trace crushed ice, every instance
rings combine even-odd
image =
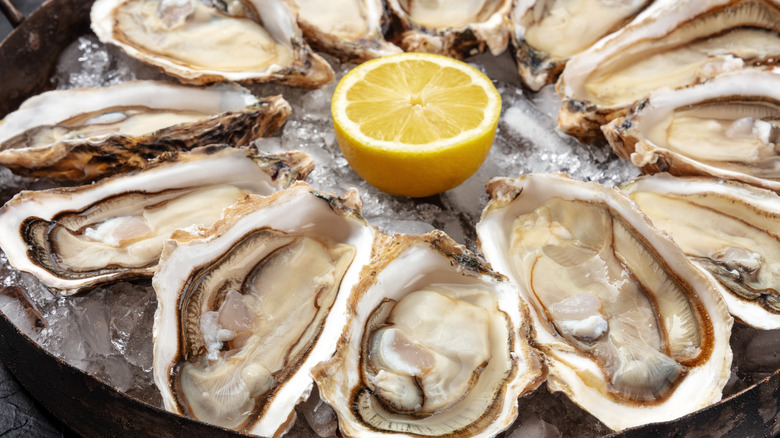
[[[637,169],[616,157],[605,144],[584,145],[555,130],[555,116],[561,103],[550,85],[537,93],[522,92],[511,56],[507,52],[503,56],[479,55],[469,61],[493,79],[503,98],[503,110],[494,146],[479,171],[457,188],[437,196],[416,200],[388,195],[373,188],[352,172],[337,146],[330,116],[330,99],[336,82],[317,90],[305,91],[272,84],[251,86],[258,95],[283,94],[293,107],[293,113],[278,136],[256,142],[264,151],[304,150],[313,156],[317,167],[308,180],[315,188],[340,195],[353,186],[360,191],[364,202],[363,216],[385,232],[424,233],[437,228],[476,251],[474,226],[487,200],[483,184],[493,176],[514,176],[535,172],[565,172],[577,179],[593,181],[609,186],[621,183],[638,175]],[[22,292],[30,306],[7,294],[0,294],[0,311],[11,318],[18,327],[57,356],[147,403],[158,406],[162,403],[151,379],[152,347],[151,329],[156,306],[154,291],[148,283],[122,283],[94,290],[82,296],[65,298],[55,296],[29,275],[19,273],[9,267],[4,255],[0,255],[0,280],[7,291]],[[166,79],[163,75],[116,50],[99,43],[93,35],[80,38],[64,51],[52,81],[58,89],[104,86],[135,79]],[[602,435],[610,431],[560,394],[549,394],[544,386],[521,401],[520,418],[505,435],[509,437],[532,436],[545,437]],[[760,332],[737,324],[732,338],[736,341],[734,373],[726,392],[734,393],[751,385],[778,368],[780,360],[780,331]],[[336,432],[335,412],[320,401],[315,389],[313,396],[297,409],[306,422],[297,421],[291,433],[296,436],[333,436]],[[53,182],[19,177],[0,167],[0,201],[5,202],[18,190],[52,187]],[[326,55],[340,78],[351,66]]]

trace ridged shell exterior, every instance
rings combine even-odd
[[[337,26],[344,25],[338,17],[341,8],[358,8],[343,15],[350,17],[355,14],[359,15],[365,28],[365,32],[359,35],[344,31],[337,33],[322,27],[318,23],[308,20],[306,12],[307,2],[300,0],[291,1],[297,9],[298,17],[298,23],[308,43],[314,48],[338,57],[344,62],[363,62],[371,59],[403,52],[400,48],[384,39],[382,25],[386,18],[382,0],[360,0],[336,2],[328,2],[324,7],[334,11],[326,15],[340,22],[331,24]],[[345,27],[358,26],[358,23],[347,23]]]
[[[675,48],[693,41],[702,41],[714,36],[722,35],[736,28],[758,28],[777,35],[779,31],[780,3],[774,0],[734,0],[678,1],[660,0],[646,9],[630,24],[604,38],[587,50],[569,59],[556,85],[556,90],[564,102],[558,116],[558,129],[583,141],[594,141],[603,137],[599,128],[614,119],[626,114],[632,102],[609,105],[593,102],[584,97],[587,79],[602,65],[633,53],[646,42],[664,41],[664,47],[644,52],[647,58],[669,48]],[[723,66],[704,70],[695,82],[675,87],[680,88],[704,81],[724,72],[749,66],[777,65],[779,53],[765,58],[743,60],[737,56],[725,57]],[[743,14],[733,12],[740,7],[752,8],[754,4],[763,9],[762,16],[764,23],[757,24],[752,17],[743,18]],[[724,12],[729,22],[726,28],[712,25],[718,21],[708,19],[708,14]],[[686,27],[694,30],[691,37],[678,38],[674,33],[676,29]],[[723,47],[722,53],[729,53],[731,49]],[[664,88],[663,84],[659,84],[657,89]]]
[[[206,89],[149,81],[134,81],[110,87],[52,91],[30,98],[16,111],[8,115],[0,124],[0,163],[17,173],[28,176],[78,181],[88,181],[142,167],[150,160],[163,153],[190,149],[216,143],[225,143],[243,146],[256,139],[274,134],[285,122],[291,111],[290,105],[280,96],[257,99],[242,87],[227,85]],[[188,102],[196,102],[196,107],[211,108],[217,114],[195,122],[182,123],[137,136],[115,133],[63,140],[48,145],[32,147],[19,147],[29,133],[42,126],[54,126],[80,114],[97,112],[108,108],[122,106],[143,106],[154,109],[173,109],[183,106],[186,111]]]
[[[33,243],[29,232],[31,225],[43,221],[54,227],[61,216],[78,214],[101,202],[116,204],[116,200],[127,194],[157,194],[176,189],[188,189],[221,184],[232,184],[251,192],[268,195],[306,177],[313,169],[312,157],[302,152],[290,152],[278,155],[261,155],[253,148],[235,148],[224,145],[213,145],[186,152],[167,154],[141,170],[128,174],[104,179],[91,185],[35,191],[22,191],[0,208],[0,245],[10,264],[21,271],[33,274],[45,285],[67,295],[90,289],[98,285],[128,279],[152,277],[157,265],[128,268],[120,266],[107,266],[92,271],[75,273],[60,269],[58,264],[52,265],[51,260],[58,260],[56,249],[47,243]],[[123,216],[135,213],[123,207],[118,214]],[[78,234],[82,230],[70,230]]]
[[[494,56],[502,53],[506,48],[509,42],[509,15],[512,5],[512,0],[496,0],[489,3],[498,3],[495,7],[495,11],[487,18],[480,21],[476,19],[470,24],[460,27],[440,27],[432,28],[416,22],[409,14],[400,0],[388,0],[387,6],[395,18],[394,27],[394,36],[390,39],[401,47],[404,51],[434,53],[461,59],[489,50]]]

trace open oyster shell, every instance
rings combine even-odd
[[[643,173],[667,172],[678,175],[709,175],[737,180],[780,192],[780,71],[776,70],[748,70],[733,72],[685,89],[660,91],[635,105],[627,115],[615,119],[602,128],[614,152],[642,169]]]
[[[724,299],[732,315],[754,327],[764,329],[780,329],[780,194],[736,182],[694,177],[680,178],[665,174],[637,178],[621,187],[656,226],[668,233],[694,262],[717,278],[725,287]]]
[[[277,155],[262,155],[254,148],[237,148],[214,145],[176,154],[170,154],[134,173],[104,179],[91,185],[19,193],[0,209],[0,245],[10,264],[21,271],[33,274],[45,285],[68,295],[109,282],[151,276],[156,268],[163,242],[175,229],[200,224],[209,225],[219,218],[223,209],[250,193],[268,195],[308,175],[313,168],[311,157],[304,152],[290,152]]]
[[[511,37],[520,76],[524,84],[536,92],[548,84],[554,83],[569,57],[583,51],[608,34],[622,27],[653,1],[651,0],[612,1],[596,0],[515,0],[513,9],[511,13],[512,31]]]
[[[320,0],[292,0],[298,19],[298,23],[308,43],[317,49],[331,54],[346,62],[362,62],[370,59],[402,52],[400,48],[384,39],[382,28],[385,13],[382,0],[344,0],[324,2]]]
[[[471,0],[467,1],[445,0],[426,1],[408,0],[388,0],[387,4],[394,17],[395,36],[391,39],[405,51],[412,52],[423,52],[440,54],[460,59],[475,55],[489,49],[493,55],[498,55],[506,49],[509,41],[509,15],[512,5],[512,0]]]
[[[213,227],[177,231],[166,244],[153,283],[159,301],[154,326],[154,380],[161,392],[166,409],[217,425],[261,436],[280,436],[294,422],[296,404],[307,399],[313,384],[309,371],[316,363],[331,356],[346,320],[349,291],[358,280],[358,274],[371,255],[376,231],[359,217],[360,204],[355,191],[341,199],[313,191],[306,183],[298,183],[269,197],[249,196],[228,209]]]
[[[288,4],[283,0],[236,0],[232,1],[166,0],[96,0],[91,10],[91,27],[101,42],[115,44],[131,56],[157,67],[185,83],[198,84],[225,81],[248,82],[277,82],[296,87],[317,88],[333,80],[334,72],[328,63],[307,45]]]
[[[495,435],[509,426],[517,415],[517,397],[535,389],[543,379],[544,372],[537,354],[530,346],[531,327],[527,308],[503,277],[491,271],[485,264],[441,232],[435,231],[425,235],[389,235],[376,256],[363,272],[349,299],[349,318],[333,358],[316,366],[312,372],[322,398],[336,409],[342,434],[349,437],[412,436],[483,437]]]
[[[291,111],[290,105],[280,96],[258,99],[243,87],[227,84],[206,88],[191,87],[156,81],[133,81],[109,87],[51,91],[30,98],[0,122],[0,163],[17,173],[31,176],[86,181],[144,166],[148,160],[168,151],[183,150],[214,143],[226,143],[241,146],[261,137],[273,134],[283,125]]]
[[[613,430],[674,419],[718,401],[729,377],[732,356],[729,342],[732,320],[719,293],[720,285],[711,277],[695,267],[673,241],[657,229],[621,192],[592,183],[582,183],[563,176],[538,174],[515,178],[493,178],[487,185],[491,198],[477,227],[481,249],[496,270],[507,275],[530,305],[537,345],[549,366],[548,389],[562,392]]]
[[[744,68],[777,65],[780,60],[780,2],[772,0],[733,0],[683,1],[661,0],[648,7],[634,22],[605,38],[587,50],[572,57],[567,63],[556,87],[564,102],[558,116],[558,128],[587,142],[602,137],[600,126],[625,113],[633,102],[646,98],[653,91],[664,88],[682,88],[702,82],[726,72]]]

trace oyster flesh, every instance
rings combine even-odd
[[[678,178],[664,173],[639,178],[626,184],[622,188],[656,226],[668,233],[689,257],[698,265],[708,271],[722,283],[728,292],[724,298],[731,314],[749,325],[763,329],[780,329],[780,194],[732,181],[694,177]]]
[[[498,271],[507,275],[530,306],[536,333],[536,344],[549,364],[548,389],[565,393],[570,399],[615,431],[653,422],[672,420],[718,401],[729,378],[732,357],[729,341],[733,321],[719,292],[721,286],[710,276],[695,267],[673,241],[653,226],[623,193],[592,183],[582,183],[563,176],[535,174],[514,179],[494,177],[486,186],[491,197],[476,228],[485,257]]]
[[[306,44],[289,5],[283,0],[237,0],[229,1],[171,0],[96,0],[91,10],[91,27],[101,42],[115,44],[131,56],[157,67],[185,83],[198,84],[227,81],[244,82],[277,82],[296,87],[317,88],[333,80],[335,74],[329,64]]]
[[[446,0],[388,0],[387,4],[394,17],[395,36],[390,39],[400,46],[404,51],[435,53],[461,59],[483,52],[488,48],[493,55],[501,54],[507,47],[509,40],[509,15],[512,5],[512,0],[470,0],[466,1]]]
[[[653,1],[651,0],[635,0],[625,1],[603,0],[515,0],[511,14],[512,32],[511,36],[519,73],[524,84],[536,92],[546,85],[554,82],[568,58],[586,49],[603,37],[623,26]]]
[[[154,326],[154,377],[167,410],[220,426],[260,436],[280,436],[294,423],[296,404],[307,399],[313,385],[309,370],[317,363],[331,356],[346,318],[347,297],[362,267],[371,255],[376,231],[358,216],[360,205],[355,191],[339,198],[315,192],[306,184],[300,183],[268,197],[250,195],[226,210],[222,218],[210,228],[176,232],[166,244],[153,283],[159,301]]]
[[[704,83],[684,89],[660,91],[634,106],[626,116],[617,118],[602,128],[614,152],[641,168],[644,174],[665,171],[678,175],[709,175],[737,180],[780,192],[780,71],[776,70],[744,70],[723,75]]]
[[[0,122],[0,165],[8,167],[16,173],[32,176],[84,181],[143,167],[148,160],[166,151],[183,150],[214,143],[245,145],[257,138],[275,133],[285,122],[291,111],[290,105],[280,96],[258,99],[241,86],[226,84],[205,88],[183,86],[165,82],[147,81],[132,81],[109,87],[51,91],[30,98]]]
[[[320,0],[291,0],[298,15],[298,23],[306,39],[313,47],[338,57],[345,62],[362,62],[370,59],[402,52],[400,48],[385,40],[382,31],[382,23],[385,13],[381,0],[344,0],[324,2]]]
[[[209,225],[219,218],[223,209],[250,193],[270,194],[306,176],[313,168],[311,157],[303,152],[290,152],[277,155],[261,155],[253,148],[235,148],[224,145],[213,145],[186,152],[169,154],[136,172],[104,179],[91,185],[19,193],[0,209],[0,246],[13,267],[36,276],[45,285],[68,295],[109,282],[151,276],[156,268],[163,242],[175,229],[200,224]]]
[[[535,389],[544,378],[544,370],[535,350],[530,347],[531,327],[527,308],[507,281],[439,230],[425,235],[396,235],[387,237],[350,296],[349,319],[333,358],[316,366],[312,372],[322,399],[335,408],[342,434],[348,437],[414,436],[481,437],[493,436],[510,426],[517,414],[517,398]]]
[[[599,127],[626,113],[631,104],[645,98],[654,91],[664,88],[678,89],[706,81],[723,73],[750,67],[755,68],[777,65],[780,61],[780,1],[772,0],[690,0],[682,1],[660,0],[652,4],[635,21],[586,50],[570,58],[556,86],[563,103],[558,118],[558,127],[564,132],[586,141],[603,137]]]

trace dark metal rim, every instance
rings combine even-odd
[[[15,6],[11,0],[0,0],[0,10],[3,14],[8,20],[13,27],[17,27],[25,18],[21,11]]]

